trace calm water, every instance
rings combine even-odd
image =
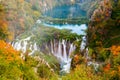
[[[87,25],[86,24],[76,25],[78,24],[74,25],[70,24],[58,25],[50,24],[46,24],[44,23],[45,26],[49,27],[53,27],[59,29],[67,29],[72,30],[72,33],[77,33],[79,35],[85,35],[86,34],[85,31],[87,29]]]
[[[67,5],[57,6],[52,9],[49,10],[44,13],[44,16],[48,17],[57,18],[64,18],[62,19],[68,18],[72,18],[85,17],[86,16],[86,12],[80,8],[81,7],[77,4],[73,4],[75,5]]]
[[[86,17],[86,12],[80,8],[79,4],[75,4],[73,5],[65,5],[57,6],[49,10],[44,13],[44,16],[49,17],[62,19],[61,18],[63,19],[70,18],[75,18],[73,19],[81,17]],[[85,24],[78,25],[76,24],[65,24],[61,25],[57,24],[51,24],[43,23],[45,26],[52,27],[60,29],[68,29],[72,30],[73,33],[81,34],[85,34],[83,30],[86,30],[87,29],[87,25]]]

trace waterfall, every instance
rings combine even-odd
[[[76,48],[73,43],[69,43],[71,42],[63,39],[61,40],[57,40],[53,39],[55,40],[51,40],[50,44],[42,45],[48,48],[46,49],[49,49],[50,53],[51,53],[59,60],[61,68],[61,71],[64,72],[69,73],[70,71],[71,62],[72,58],[70,56],[71,54]],[[35,53],[35,51],[39,51],[39,49],[42,49],[38,47],[37,44],[30,41],[31,37],[29,37],[24,39],[18,40],[13,42],[12,45],[16,50],[20,50],[24,53],[27,53],[25,52],[29,53],[27,51],[30,50],[29,55],[31,55]],[[24,55],[22,54],[21,54],[22,56]]]
[[[66,41],[64,40],[62,40],[63,50],[63,60],[64,58],[66,62],[67,60],[67,55],[66,48],[67,44],[66,46]]]
[[[88,66],[92,65],[95,71],[98,71],[98,69],[100,65],[98,62],[92,61],[91,56],[90,58],[89,53],[88,46],[86,49],[86,37],[84,36],[83,35],[82,40],[80,49],[81,51],[85,50],[84,55],[84,56],[87,60],[87,66]]]
[[[82,52],[85,48],[86,44],[86,37],[84,36],[83,35],[82,40],[80,49]]]
[[[57,54],[58,52],[58,56],[61,60],[62,56],[62,46],[60,40],[59,42],[58,46],[58,50]]]
[[[60,61],[61,70],[63,73],[63,71],[67,73],[71,72],[70,71],[71,62],[72,58],[70,57],[71,53],[75,50],[75,45],[74,47],[73,43],[69,43],[69,42],[63,39],[62,42],[60,39],[58,42],[55,40],[51,41],[51,53],[55,56],[56,56],[59,61]],[[67,48],[68,48],[68,49],[67,50]]]
[[[30,42],[31,37],[27,37],[27,38],[19,40],[18,38],[15,43],[14,41],[12,44],[12,45],[14,48],[15,49],[19,51],[23,51],[21,52],[26,53],[27,50],[30,50],[32,52],[29,52],[29,55],[35,54],[33,53],[38,50],[37,44],[35,42],[34,44]],[[21,53],[21,55],[22,55],[22,54]]]

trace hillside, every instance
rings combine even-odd
[[[120,24],[119,19],[120,21],[119,15],[120,17],[120,11],[119,7],[120,5],[120,1],[118,0],[104,0],[103,2],[102,0],[99,6],[94,12],[91,18],[91,20],[89,24],[88,33],[88,44],[90,52],[90,54],[94,60],[101,62],[103,62],[108,65],[109,63],[109,67],[107,67],[105,68],[109,70],[105,72],[107,72],[106,75],[111,76],[107,79],[111,80],[115,80],[114,79],[118,80],[120,79],[119,75],[118,71],[119,73],[119,69],[118,67],[120,66],[120,62],[119,55],[120,57],[119,51],[120,41],[119,43],[120,37],[120,31],[119,33],[120,29]],[[111,72],[113,71],[116,72],[112,75],[108,74]]]
[[[120,0],[0,0],[0,80],[120,80],[120,22]]]

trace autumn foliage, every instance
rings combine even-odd
[[[75,55],[74,58],[76,64],[79,60],[80,58],[80,56],[79,55]]]
[[[4,59],[8,62],[19,60],[20,60],[20,56],[18,51],[14,50],[12,46],[9,44],[1,40],[0,41],[0,60],[3,59]]]
[[[30,58],[28,61],[29,62],[26,62],[23,60],[22,59],[20,56],[20,52],[19,52],[15,50],[14,49],[11,45],[2,40],[0,40],[0,80],[39,80],[37,79],[37,75],[35,75],[35,73],[31,66],[31,65],[36,63],[35,62],[34,60]],[[30,62],[32,63],[29,63]]]
[[[115,46],[113,45],[110,49],[112,54],[115,56],[118,56],[120,53],[120,46]]]
[[[0,39],[6,40],[5,39],[7,38],[8,34],[8,25],[6,21],[5,20],[6,15],[5,17],[5,11],[3,6],[4,5],[0,4]]]
[[[104,68],[104,72],[108,72],[110,69],[110,64],[107,64]]]

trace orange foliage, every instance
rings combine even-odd
[[[120,74],[120,66],[118,66],[118,71]]]
[[[112,46],[110,49],[112,54],[115,56],[118,56],[120,53],[120,46]]]
[[[19,52],[13,49],[13,47],[9,44],[5,42],[2,40],[0,40],[0,57],[1,55],[0,59],[4,59],[11,62],[11,61],[15,61],[20,60]]]
[[[75,55],[74,58],[74,60],[76,63],[79,62],[80,57],[78,56],[80,55]]]
[[[104,72],[108,72],[110,69],[110,64],[108,64],[104,67],[103,71],[104,69]]]
[[[117,72],[114,70],[112,70],[110,73],[111,77],[112,76]]]

